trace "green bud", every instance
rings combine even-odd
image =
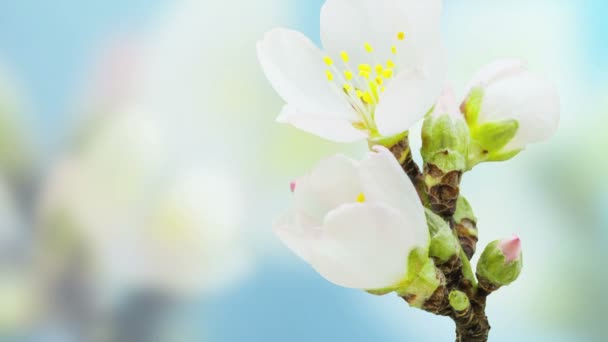
[[[461,312],[466,310],[470,305],[470,303],[469,299],[466,294],[460,291],[456,290],[452,290],[449,295],[448,299],[449,299],[450,306],[457,312]]]
[[[423,143],[421,153],[425,163],[429,163],[436,166],[445,173],[456,170],[461,171],[466,170],[467,163],[469,140],[469,130],[464,119],[455,106],[443,103],[451,100],[449,95],[443,95],[433,112],[426,116],[422,130],[422,139]]]
[[[494,287],[498,287],[508,285],[517,279],[522,269],[523,262],[520,239],[516,236],[512,238],[494,241],[487,246],[481,256],[477,266],[477,274],[481,284],[487,282]]]
[[[447,222],[439,216],[435,214],[429,209],[425,209],[427,221],[431,235],[431,240],[429,252],[429,255],[437,260],[439,264],[443,264],[459,253],[459,248],[458,241],[454,235]]]

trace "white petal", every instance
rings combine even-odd
[[[410,222],[396,210],[387,206],[379,204],[362,204],[356,203],[342,206],[328,214],[319,239],[314,246],[314,256],[311,264],[320,274],[330,281],[338,285],[352,288],[375,289],[393,286],[403,279],[407,272],[407,261],[410,251],[417,246],[425,247],[428,243],[428,235],[423,240],[413,232]]]
[[[442,1],[438,0],[327,0],[321,11],[321,37],[325,50],[332,56],[337,57],[342,50],[350,54],[353,66],[361,63],[374,64],[378,62],[384,63],[388,59],[398,59],[398,67],[403,68],[414,66],[422,62],[439,43],[440,20],[442,5]],[[366,42],[370,43],[374,49],[373,60],[363,47]],[[400,32],[404,32],[407,38],[403,41],[399,41],[396,36]],[[392,55],[391,48],[395,44],[399,52],[396,56]]]
[[[480,123],[484,122],[514,119],[519,122],[519,128],[516,135],[510,143],[505,147],[505,151],[523,148],[528,144],[545,140],[551,137],[558,128],[560,113],[560,102],[558,93],[554,85],[546,80],[528,72],[524,72],[513,76],[507,77],[493,83],[485,88],[479,117]]]
[[[306,113],[302,113],[295,107],[288,104],[285,105],[281,114],[277,119],[278,122],[289,123],[295,127],[305,131],[336,142],[353,142],[362,140],[367,138],[367,132],[360,130],[353,127],[352,122],[347,119],[340,117],[334,117],[329,115]]]
[[[400,133],[410,129],[412,125],[422,118],[434,104],[442,89],[445,75],[445,68],[443,53],[438,53],[427,60],[426,64],[420,69],[413,69],[401,72],[397,76],[388,86],[386,90],[380,97],[380,102],[376,108],[375,119],[379,131],[383,136],[388,136]]]
[[[323,61],[321,51],[307,38],[299,32],[285,29],[275,29],[268,32],[262,41],[258,41],[257,48],[258,58],[266,76],[277,92],[289,105],[297,108],[298,115],[304,115],[313,114],[321,117],[326,116],[336,119],[341,118],[345,119],[356,118],[354,111],[350,108],[346,100],[326,78],[326,66]]]
[[[473,87],[483,87],[494,82],[520,73],[525,71],[525,66],[526,62],[524,60],[511,58],[499,59],[482,67],[476,73],[468,84],[466,93],[468,94]]]
[[[343,204],[356,202],[358,196],[363,190],[359,177],[358,164],[357,162],[343,155],[336,155],[321,161],[310,174],[297,180],[294,196],[297,211],[306,212],[309,216],[319,218],[319,224],[328,212]]]
[[[411,223],[413,227],[424,227],[415,233],[425,236],[427,233],[424,209],[416,191],[412,183],[401,167],[392,153],[384,147],[380,146],[374,146],[374,152],[370,152],[368,157],[362,161],[359,170],[362,184],[366,197],[366,201],[370,203],[383,203],[392,207],[400,211]]]
[[[298,256],[309,263],[311,263],[313,259],[312,249],[314,244],[320,233],[320,226],[310,226],[306,224],[302,225],[299,218],[302,214],[292,209],[283,217],[274,224],[274,231],[283,243]]]

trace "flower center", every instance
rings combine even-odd
[[[341,93],[345,96],[353,109],[359,114],[361,121],[352,124],[356,128],[373,132],[377,130],[374,120],[374,116],[376,107],[380,102],[380,96],[386,89],[386,83],[396,75],[397,71],[397,67],[392,58],[385,61],[377,61],[378,58],[374,55],[374,49],[370,43],[367,42],[363,44],[364,51],[369,54],[373,63],[369,63],[359,64],[356,69],[351,68],[349,54],[345,51],[340,51],[340,58],[342,62],[341,68],[335,64],[333,59],[329,56],[323,57],[323,61],[329,68],[325,70],[328,81]],[[397,41],[405,41],[405,32],[397,32],[396,37]],[[391,55],[397,55],[398,50],[396,45],[391,45]]]

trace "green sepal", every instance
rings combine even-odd
[[[471,129],[471,135],[474,140],[480,144],[483,148],[491,153],[500,151],[514,138],[519,128],[519,122],[516,120],[506,120],[499,122],[489,122]]]
[[[477,273],[480,278],[483,278],[493,284],[499,286],[504,286],[508,285],[517,279],[521,272],[523,264],[523,259],[521,256],[515,260],[507,263],[505,256],[498,246],[499,241],[497,240],[490,243],[485,249],[481,256],[477,265]]]
[[[388,148],[392,147],[404,139],[408,138],[409,131],[407,131],[388,137],[382,136],[378,134],[374,134],[368,139],[368,143],[371,148],[371,146],[380,145]]]
[[[431,235],[431,241],[429,251],[429,255],[437,259],[440,263],[444,263],[459,253],[459,243],[446,221],[428,209],[425,210],[427,221]]]
[[[368,293],[376,295],[383,295],[394,292],[401,296],[409,295],[416,298],[410,304],[411,306],[420,307],[430,298],[440,284],[440,280],[437,278],[436,269],[432,259],[428,258],[428,250],[424,248],[416,248],[410,252],[408,259],[408,271],[406,277],[396,285],[381,289],[376,289],[366,290]]]
[[[461,109],[469,126],[472,127],[476,126],[478,118],[481,108],[483,97],[483,89],[480,87],[476,87],[471,90],[466,100]]]
[[[456,290],[452,290],[449,294],[448,298],[449,300],[450,306],[457,312],[461,312],[467,309],[470,305],[470,301],[466,294],[463,292]]]

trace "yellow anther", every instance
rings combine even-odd
[[[378,76],[377,78],[376,76],[376,82],[378,85],[382,85],[384,83],[384,79],[383,81],[382,77]]]
[[[391,69],[385,69],[382,74],[383,77],[387,79],[391,78],[393,75],[393,70]]]
[[[359,193],[359,194],[356,199],[357,202],[360,203],[364,203],[366,199],[364,193]]]
[[[334,80],[334,76],[332,72],[328,70],[326,70],[326,74],[327,78],[329,81],[333,81]]]
[[[398,32],[397,37],[398,39],[402,41],[403,40],[405,39],[405,33],[403,32]]]
[[[378,74],[382,74],[384,69],[383,65],[379,64],[375,66],[376,73]]]
[[[350,70],[346,70],[345,72],[344,70],[344,75],[346,80],[348,81],[352,80],[353,76],[353,74]]]
[[[347,92],[350,92],[353,88],[351,87],[353,86],[348,83],[346,83],[343,85],[343,89]]]
[[[370,75],[370,72],[365,70],[361,70],[359,74],[366,79],[369,79]]]
[[[368,43],[366,42],[364,45],[365,50],[369,53],[372,53],[374,50],[372,46]]]
[[[397,50],[396,46],[393,45],[391,48],[392,55],[393,54],[397,54]]]
[[[382,93],[386,91],[386,87],[382,86],[383,87],[380,87],[381,94]]]
[[[340,54],[341,57],[344,62],[347,63],[349,62],[349,56],[347,52],[343,51]]]
[[[326,65],[330,66],[334,65],[332,64],[334,63],[332,58],[328,56],[324,56],[326,57],[323,57],[323,60]]]
[[[359,70],[362,71],[371,72],[372,69],[370,65],[368,64],[360,64],[359,66]]]
[[[389,59],[386,64],[387,64],[387,68],[392,69],[395,67],[395,63],[391,60]]]
[[[362,98],[364,95],[364,94],[361,90],[357,89],[356,92],[356,94],[358,98]]]
[[[353,124],[352,122],[352,126],[356,128],[361,130],[365,130],[367,127],[365,123],[366,122],[354,122]]]
[[[362,97],[363,101],[367,104],[373,104],[373,99],[372,95],[368,92],[364,92]]]

